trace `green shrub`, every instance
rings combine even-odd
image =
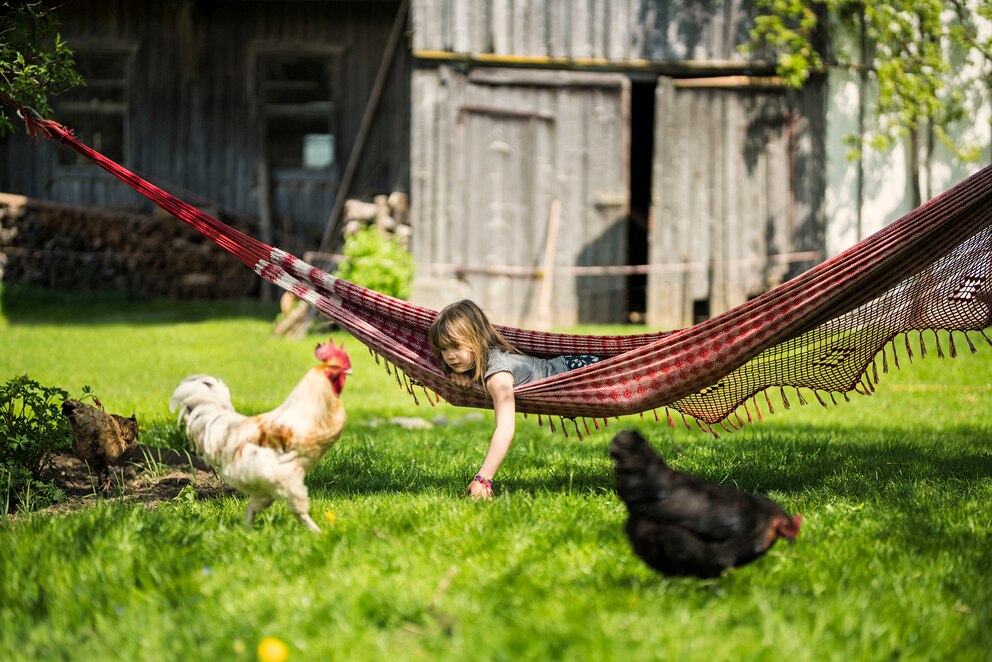
[[[346,238],[343,253],[348,259],[339,266],[336,275],[341,278],[384,294],[403,299],[409,296],[414,272],[413,259],[409,252],[395,239],[382,233],[374,226],[369,226],[351,235]]]
[[[65,390],[55,387],[44,386],[24,375],[11,379],[0,386],[0,503],[6,512],[13,508],[28,509],[61,500],[64,496],[54,483],[44,480],[43,476],[54,455],[71,447],[71,429],[61,413],[61,403],[70,396]]]

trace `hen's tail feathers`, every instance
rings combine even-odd
[[[175,389],[170,400],[170,411],[178,411],[178,421],[186,423],[186,432],[196,451],[209,461],[221,449],[212,447],[225,440],[226,435],[219,433],[221,429],[228,429],[231,423],[242,420],[243,416],[235,411],[232,403],[229,389],[221,379],[207,375],[193,375],[183,380]]]

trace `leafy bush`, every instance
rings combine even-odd
[[[65,390],[55,387],[44,386],[24,375],[0,385],[0,495],[5,512],[18,507],[27,509],[61,500],[64,496],[54,483],[42,479],[44,473],[54,455],[68,449],[71,444],[71,429],[61,413],[61,403],[70,396]]]
[[[404,299],[409,296],[414,272],[413,259],[409,252],[395,239],[382,233],[374,226],[369,226],[351,235],[346,238],[343,253],[348,259],[339,266],[336,275],[344,279],[384,294]]]

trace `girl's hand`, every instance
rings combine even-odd
[[[467,496],[476,499],[484,499],[488,500],[493,498],[493,492],[491,482],[485,483],[475,479],[473,479],[463,493],[462,496]]]
[[[472,378],[466,373],[453,373],[448,376],[449,381],[455,385],[462,388],[470,388],[473,382]]]

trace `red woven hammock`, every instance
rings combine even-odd
[[[804,404],[803,389],[824,405],[837,394],[870,393],[878,379],[878,358],[886,372],[890,355],[898,366],[894,340],[903,335],[908,358],[913,356],[909,332],[918,331],[920,353],[926,354],[922,331],[934,331],[940,356],[945,352],[938,330],[950,332],[942,338],[951,356],[956,355],[955,331],[975,351],[969,331],[992,343],[983,330],[992,325],[992,165],[842,253],[745,304],[692,327],[671,332],[623,336],[556,334],[501,327],[511,344],[536,357],[585,352],[610,358],[596,364],[519,387],[514,393],[518,411],[571,419],[581,437],[576,418],[602,419],[666,408],[712,432],[714,423],[732,427],[761,414],[760,395],[771,411],[770,389],[780,389],[786,408],[790,405],[785,387]],[[167,211],[197,229],[269,281],[307,301],[393,366],[398,383],[415,397],[418,386],[433,405],[431,392],[458,406],[492,407],[484,392],[451,387],[433,357],[426,333],[437,312],[341,280],[236,230],[158,188],[76,140],[71,131],[54,122],[24,112],[29,132],[59,141],[122,180]]]

